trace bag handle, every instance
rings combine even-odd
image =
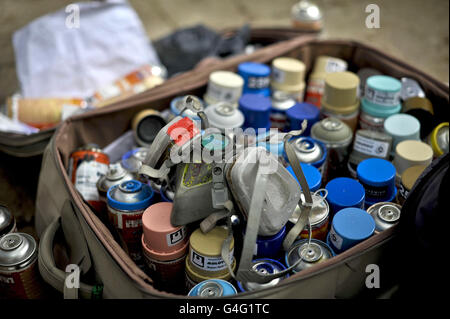
[[[80,282],[80,288],[68,288],[65,283],[66,281],[67,273],[57,267],[54,258],[53,251],[53,247],[56,233],[62,228],[61,221],[61,217],[58,217],[50,224],[47,227],[40,238],[38,260],[39,271],[44,280],[44,281],[63,294],[65,299],[77,299],[80,297],[84,299],[89,299],[93,297],[93,293],[97,287]]]

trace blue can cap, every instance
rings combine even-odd
[[[310,191],[314,192],[318,190],[320,187],[322,182],[322,178],[321,174],[317,168],[312,165],[304,163],[300,163],[302,169],[308,184]],[[301,185],[300,184],[295,175],[291,166],[290,165],[285,168],[290,172],[290,173],[296,180],[299,185]]]
[[[320,111],[318,107],[312,104],[308,103],[296,103],[293,107],[289,108],[286,112],[286,114],[289,120],[291,130],[299,130],[301,127],[302,121],[306,119],[308,123],[307,127],[303,135],[308,136],[310,135],[311,128],[313,124],[319,121]]]
[[[331,180],[326,186],[328,193],[327,200],[331,205],[335,205],[341,207],[362,207],[363,202],[365,198],[365,190],[363,186],[357,181],[353,179],[346,177],[339,177]]]
[[[216,295],[213,297],[228,296],[234,295],[238,292],[237,291],[232,284],[224,280],[218,279],[209,279],[199,283],[195,286],[189,291],[188,296],[202,296],[202,290],[203,290],[208,287],[208,289],[211,282],[216,287],[220,287],[221,294],[220,295]],[[215,292],[219,294],[219,291]]]
[[[120,210],[134,211],[135,210],[141,210],[145,209],[151,205],[153,201],[154,192],[150,186],[135,180],[128,180],[130,181],[125,181],[118,185],[113,186],[108,190],[107,195],[107,204],[112,208]]]
[[[251,94],[249,93],[242,96],[239,101],[239,108],[245,117],[245,121],[243,127],[245,129],[251,127],[255,129],[262,128],[270,128],[270,116],[271,102],[270,98],[257,94]]]
[[[357,175],[359,180],[363,183],[368,185],[377,187],[381,186],[385,186],[395,182],[396,170],[393,164],[386,160],[378,158],[371,158],[361,161],[357,167]]]
[[[339,236],[355,241],[360,241],[365,239],[371,236],[375,229],[375,222],[372,216],[364,210],[357,208],[352,207],[343,209],[336,213],[334,217],[333,216],[332,226],[334,230]]]
[[[252,76],[257,77],[265,77],[269,76],[271,71],[270,67],[264,64],[255,62],[243,62],[238,65],[238,74],[242,76],[243,77],[248,77]]]

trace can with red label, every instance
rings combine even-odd
[[[44,297],[44,284],[39,272],[37,263],[38,251],[37,243],[31,235],[24,233],[9,233],[0,238],[0,296],[6,296],[6,298],[23,299],[39,299]]]
[[[85,200],[94,207],[95,210],[100,211],[102,207],[102,204],[97,187],[97,183],[100,177],[106,174],[110,163],[108,155],[102,152],[98,146],[94,144],[89,144],[82,147],[73,152],[70,157],[69,168],[68,174],[72,182]]]
[[[107,199],[108,215],[111,222],[118,231],[122,245],[127,251],[130,256],[139,266],[143,266],[144,262],[143,260],[141,239],[142,233],[142,216],[146,208],[153,204],[154,193],[150,186],[135,180],[130,180],[121,183],[110,188],[107,193]]]
[[[17,231],[15,218],[11,212],[6,206],[0,205],[0,237],[9,233],[15,232]]]

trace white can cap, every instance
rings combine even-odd
[[[227,71],[215,71],[210,74],[208,84],[207,91],[204,97],[205,102],[209,104],[213,104],[220,101],[228,102],[236,105],[238,101],[242,94],[244,82],[243,78],[239,75],[233,72]]]

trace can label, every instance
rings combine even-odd
[[[241,90],[237,89],[229,89],[225,87],[216,85],[215,83],[211,82],[209,82],[208,86],[207,95],[213,99],[216,100],[220,101],[224,101],[232,103],[236,102],[239,98],[241,94]]]
[[[330,234],[330,240],[332,244],[333,244],[336,249],[340,250],[342,246],[343,242],[343,238],[338,235],[335,231],[333,227],[331,227]]]
[[[328,216],[324,221],[316,225],[311,225],[312,231],[311,238],[320,240],[325,242],[328,231],[328,229],[329,221]],[[308,239],[309,237],[309,230],[307,227],[301,232],[299,237],[302,239]]]
[[[168,234],[166,236],[167,245],[170,247],[175,245],[181,242],[185,238],[186,232],[184,225],[183,227],[182,227],[176,231]]]
[[[161,261],[155,260],[144,254],[145,260],[148,267],[150,271],[150,276],[157,281],[157,284],[166,286],[167,285],[171,288],[178,287],[182,281],[184,273],[185,267],[185,261],[186,255],[182,256],[182,257],[175,260],[165,261]]]
[[[305,102],[312,104],[320,108],[321,106],[321,101],[324,91],[324,80],[320,79],[310,79],[308,83],[308,86],[306,92],[305,98]]]
[[[251,89],[263,89],[269,87],[270,83],[270,78],[268,77],[249,77],[248,80],[247,87]]]
[[[30,265],[25,268],[25,269],[14,272],[6,272],[0,271],[0,290],[2,293],[5,292],[7,298],[16,299],[37,299],[43,297],[43,287],[41,278],[39,274],[36,261],[35,261]]]
[[[80,192],[84,199],[88,201],[99,201],[99,193],[96,184],[99,178],[107,173],[108,169],[108,163],[102,163],[94,159],[88,160],[84,159],[80,159],[79,162],[74,164],[77,165],[73,179],[74,184],[76,189]],[[70,165],[71,169],[75,161],[71,158]]]
[[[386,158],[388,154],[389,147],[389,143],[372,139],[356,134],[355,140],[354,144],[353,149],[361,153],[368,155],[382,158]]]
[[[281,131],[284,131],[286,128],[288,124],[288,119],[285,112],[276,111],[272,111],[270,114],[270,122],[271,128],[276,128]]]
[[[386,199],[386,198],[388,194],[388,186],[377,187],[365,184],[363,184],[364,186],[366,197],[366,199],[375,199],[377,200],[382,199]]]
[[[328,59],[325,66],[325,72],[328,73],[341,72],[346,71],[347,67],[346,63],[343,62],[338,60],[332,59]]]
[[[398,190],[399,194],[399,196],[403,201],[406,200],[409,194],[409,192],[403,184],[404,183],[400,183],[399,186]]]
[[[227,268],[227,266],[221,256],[214,257],[206,256],[200,254],[192,248],[190,251],[190,260],[193,265],[202,270],[214,272],[223,270]],[[230,260],[233,264],[234,252],[234,248],[230,252]]]
[[[376,90],[366,85],[365,89],[364,98],[370,102],[381,106],[392,107],[397,106],[400,102],[400,100],[401,92],[389,92]]]
[[[273,68],[272,73],[272,80],[279,83],[284,83],[285,79],[285,72],[277,68]]]

